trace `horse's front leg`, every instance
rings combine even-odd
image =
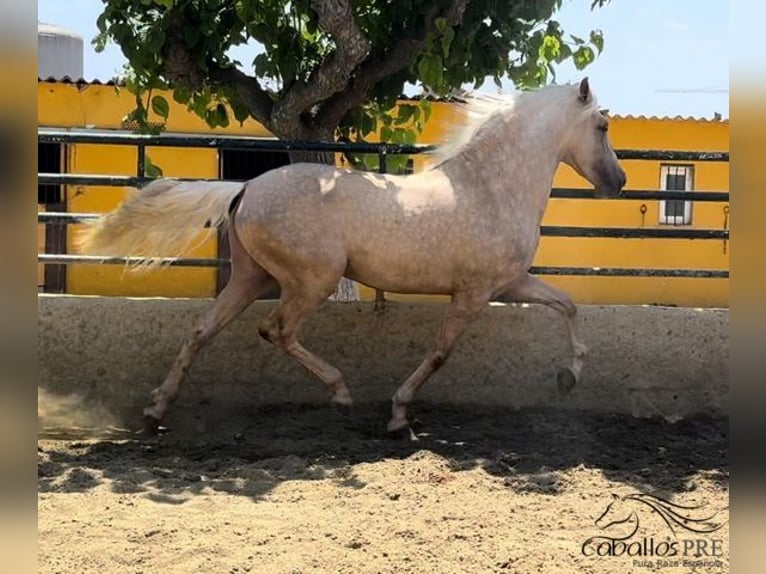
[[[497,301],[510,302],[538,303],[551,307],[563,315],[565,319],[572,352],[572,359],[569,367],[559,371],[557,378],[558,387],[560,394],[564,395],[570,392],[580,379],[580,376],[588,350],[581,338],[576,323],[576,308],[569,295],[531,275],[527,274],[497,297]]]
[[[392,417],[388,425],[388,432],[396,432],[408,427],[407,408],[414,398],[418,391],[432,374],[442,366],[450,354],[456,342],[465,329],[476,317],[484,306],[488,303],[490,294],[484,292],[478,293],[460,293],[453,295],[452,302],[448,307],[442,324],[435,349],[429,353],[416,370],[406,379],[393,396]]]

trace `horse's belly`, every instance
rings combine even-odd
[[[429,294],[446,294],[478,288],[492,288],[508,281],[518,270],[513,258],[501,256],[493,257],[491,250],[469,250],[466,245],[456,250],[444,245],[438,246],[412,245],[406,250],[387,249],[381,244],[378,249],[350,252],[346,276],[366,285],[390,292]]]
[[[347,277],[368,286],[386,291],[400,293],[439,294],[451,294],[454,290],[453,278],[450,273],[435,269],[417,265],[412,262],[404,262],[400,261],[395,264],[386,264],[382,262],[378,266],[374,260],[358,261],[351,260],[346,271]]]

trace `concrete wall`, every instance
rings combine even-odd
[[[591,350],[582,383],[565,400],[557,397],[555,381],[557,368],[567,362],[568,350],[562,319],[548,308],[493,305],[473,324],[446,365],[424,387],[418,399],[435,403],[480,404],[507,407],[551,407],[665,416],[670,419],[701,413],[728,414],[728,310],[678,308],[581,306],[579,318],[585,339]],[[120,418],[120,423],[135,427],[150,390],[160,383],[197,316],[210,307],[210,299],[134,299],[41,295],[38,300],[40,387],[45,397],[74,398],[78,405],[96,405]],[[417,366],[436,334],[443,306],[430,303],[412,304],[390,303],[384,313],[376,313],[368,303],[328,303],[305,327],[304,344],[343,370],[356,401],[388,401],[401,379]],[[290,402],[326,404],[324,386],[258,336],[257,325],[274,303],[258,302],[225,329],[198,358],[173,412],[192,416],[201,403],[213,403],[222,408]]]

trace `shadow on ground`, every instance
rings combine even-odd
[[[702,473],[727,488],[729,476],[728,449],[728,418],[702,417],[669,423],[661,419],[637,419],[627,415],[611,415],[555,410],[513,410],[480,406],[417,405],[415,430],[419,440],[393,439],[384,433],[390,404],[359,405],[351,415],[343,416],[324,406],[286,406],[244,409],[240,413],[216,417],[214,407],[200,408],[196,420],[174,426],[171,417],[167,434],[155,437],[129,433],[91,437],[77,436],[77,430],[58,429],[55,434],[41,433],[38,451],[39,492],[86,492],[106,480],[115,492],[145,494],[160,503],[178,504],[207,488],[240,494],[258,501],[282,481],[330,479],[351,489],[365,486],[355,477],[354,464],[395,458],[402,459],[424,450],[446,458],[455,473],[476,467],[502,479],[513,490],[554,495],[563,487],[558,478],[563,472],[580,466],[601,471],[607,479],[647,492],[669,495],[694,488],[692,478]]]

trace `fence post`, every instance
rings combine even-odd
[[[144,144],[138,142],[137,149],[137,177],[141,178],[145,177],[146,173],[145,171],[146,167],[146,149]]]

